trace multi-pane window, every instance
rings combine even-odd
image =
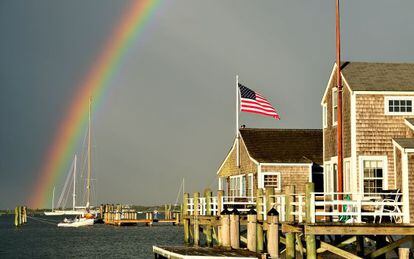
[[[338,93],[337,88],[333,88],[332,91],[332,119],[333,125],[337,125],[337,118],[338,104],[337,106]]]
[[[410,97],[385,97],[385,113],[389,115],[413,114],[413,102],[414,98]]]
[[[247,191],[246,196],[251,197],[253,197],[254,193],[253,195],[253,174],[249,174],[247,177],[246,186],[247,184]]]
[[[240,186],[241,180],[240,182],[241,177],[240,176],[236,176],[234,177],[230,177],[229,190],[229,196],[240,196]]]
[[[363,163],[364,185],[364,193],[367,194],[377,193],[381,193],[383,185],[383,161],[381,160],[364,160]]]
[[[264,173],[262,177],[263,181],[263,186],[264,188],[271,187],[276,188],[274,189],[280,190],[281,186],[281,182],[280,173]]]

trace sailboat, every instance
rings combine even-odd
[[[61,211],[55,210],[54,208],[54,204],[55,190],[55,186],[53,187],[52,200],[52,204],[51,211],[46,211],[43,213],[47,216],[58,216],[63,215],[65,214]]]
[[[58,227],[75,227],[88,226],[93,225],[95,220],[95,216],[91,213],[90,201],[91,173],[91,103],[92,101],[90,97],[89,102],[89,118],[88,123],[89,121],[88,128],[88,156],[87,160],[88,162],[87,185],[86,187],[87,191],[87,199],[85,209],[82,213],[81,215],[77,216],[73,219],[67,219],[65,218],[63,222],[59,223],[58,222]],[[73,207],[75,211],[75,203]],[[75,200],[75,195],[74,198]]]

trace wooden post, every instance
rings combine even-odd
[[[310,182],[306,184],[305,189],[305,199],[306,217],[305,215],[306,220],[306,224],[312,223],[311,210],[312,212],[311,203],[311,193],[314,192],[314,183]],[[306,234],[305,238],[306,240],[306,248],[307,258],[312,259],[316,259],[316,240],[315,235]]]
[[[409,259],[410,253],[410,249],[408,248],[399,248],[398,251],[399,255],[399,259]]]
[[[224,247],[229,247],[231,246],[230,239],[230,219],[228,214],[226,213],[222,213],[221,216],[221,245]]]
[[[267,188],[265,189],[266,193],[266,207],[267,211],[265,212],[266,214],[271,210],[272,206],[272,204],[275,204],[274,189],[275,188]]]
[[[257,221],[257,214],[255,210],[253,209],[252,209],[248,212],[247,219],[248,223],[247,224],[247,248],[249,251],[256,252],[257,232],[256,234],[257,229],[257,225],[256,227]]]
[[[187,245],[191,244],[190,243],[190,219],[187,217],[189,216],[188,211],[188,203],[189,195],[188,193],[184,193],[183,200],[183,216],[184,234],[184,243]]]
[[[211,210],[211,200],[212,192],[210,189],[206,189],[204,192],[204,196],[206,200],[206,215],[210,216],[212,215]],[[204,229],[204,231],[206,238],[206,245],[210,248],[213,244],[212,230],[212,226],[210,225],[206,225]]]
[[[19,225],[22,225],[22,207],[20,206],[18,206],[18,212],[19,218],[18,216]]]
[[[239,211],[238,213],[237,209],[233,209],[233,210],[230,216],[230,237],[231,247],[234,249],[239,249],[240,247],[240,220]]]
[[[199,213],[198,209],[199,205],[199,198],[200,194],[197,192],[195,192],[193,196],[194,200],[194,218],[193,227],[194,225],[193,236],[194,246],[198,246],[200,245],[199,234]]]
[[[217,215],[220,216],[221,214],[221,212],[223,208],[222,200],[224,195],[224,191],[222,190],[218,190],[217,193]]]
[[[263,189],[259,188],[257,191],[256,196],[257,194],[256,200],[257,220],[258,221],[256,225],[257,226],[256,233],[256,238],[257,242],[256,247],[256,252],[261,253],[264,249],[264,240],[263,225],[260,223],[263,223],[264,218],[263,213]]]
[[[15,207],[15,219],[14,224],[15,226],[19,226],[19,214],[18,207]]]
[[[279,230],[278,226],[279,222],[279,214],[274,207],[268,212],[267,217],[267,251],[271,258],[279,258]]]
[[[286,214],[286,221],[289,222],[294,222],[294,215],[292,215],[293,209],[293,205],[290,203],[294,202],[293,196],[294,192],[294,186],[290,185],[286,186],[285,190],[286,198],[286,210],[285,208]],[[291,259],[295,258],[296,251],[295,250],[295,234],[293,233],[286,233],[286,257],[287,259]]]

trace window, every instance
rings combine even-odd
[[[231,176],[230,178],[229,189],[229,196],[238,197],[242,197],[246,195],[246,176],[244,175],[239,175],[235,176]]]
[[[262,188],[272,187],[276,189],[278,192],[281,188],[281,177],[279,172],[267,172],[261,174],[262,182]]]
[[[327,193],[333,192],[332,183],[331,185],[332,180],[331,171],[331,167],[330,163],[325,163],[324,170],[324,177],[325,175],[324,184],[324,191]]]
[[[383,180],[383,165],[382,161],[374,160],[364,160],[363,163],[364,185],[364,192],[365,194],[376,193],[380,193],[382,192]]]
[[[323,111],[323,128],[327,128],[327,105],[325,104],[324,103],[322,107]]]
[[[413,107],[414,97],[400,96],[389,96],[384,98],[384,103],[385,101],[384,107],[386,116],[387,115],[407,115],[414,114],[413,111]]]
[[[344,162],[344,187],[343,185],[344,192],[351,192],[351,188],[350,179],[351,175],[350,170],[350,161],[348,157]]]
[[[247,191],[246,196],[249,197],[253,197],[254,193],[253,192],[254,189],[253,188],[254,185],[253,180],[253,174],[249,174],[247,177],[246,186],[247,184]]]
[[[381,193],[385,189],[387,189],[387,156],[360,156],[359,161],[360,167],[361,181],[360,183],[363,188],[363,191],[366,196],[376,193]]]
[[[337,116],[338,104],[337,106],[338,92],[336,87],[332,89],[332,114],[333,126],[337,125]]]

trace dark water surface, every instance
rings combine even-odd
[[[167,225],[156,225],[149,227],[142,225],[137,226],[119,227],[111,226],[100,224],[88,227],[74,228],[58,228],[55,223],[59,221],[59,217],[48,217],[42,216],[41,218],[53,222],[45,223],[28,218],[28,223],[21,227],[17,228],[13,226],[14,215],[2,215],[0,218],[0,258],[52,258],[61,257],[65,258],[69,257],[100,258],[104,257],[111,258],[154,258],[152,251],[152,245],[179,245],[183,244],[183,231],[182,227]]]

